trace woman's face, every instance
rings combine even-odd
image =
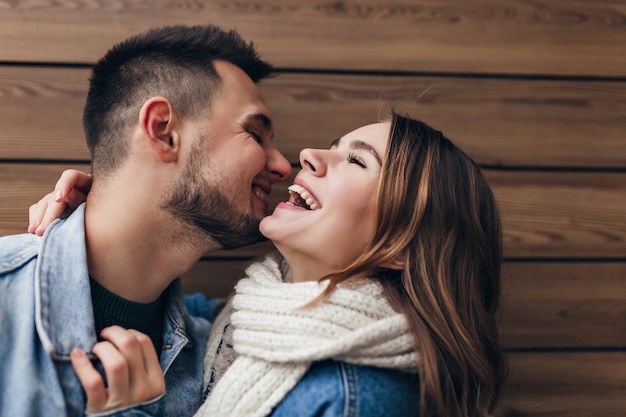
[[[378,123],[359,128],[335,141],[329,149],[305,149],[299,154],[302,167],[290,189],[289,201],[279,203],[273,213],[261,221],[260,232],[272,241],[290,264],[293,281],[314,280],[347,266],[361,254],[374,235],[376,223],[375,214],[375,201],[382,161],[385,153],[391,123]]]

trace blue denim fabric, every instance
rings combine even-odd
[[[418,375],[394,370],[348,364],[344,362],[328,360],[314,363],[304,377],[272,412],[271,417],[419,417],[419,384]]]
[[[89,353],[96,342],[86,258],[83,204],[70,218],[53,223],[43,237],[28,234],[2,237],[0,243],[0,416],[84,416],[85,399],[82,388],[71,366],[69,355],[73,348],[80,347]],[[191,317],[185,309],[179,279],[166,290],[169,296],[160,361],[166,380],[166,395],[161,399],[127,409],[103,413],[98,415],[151,416],[179,416],[192,415],[200,405],[203,379],[202,363],[210,325],[206,319]]]

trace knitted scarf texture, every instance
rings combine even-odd
[[[283,277],[288,268],[280,256],[274,253],[261,262],[253,264],[245,271],[247,276],[236,285],[236,294],[215,323],[208,343],[205,368],[210,394],[196,415],[200,417],[226,416],[257,417],[267,416],[305,374],[313,361],[332,359],[360,365],[367,365],[416,372],[418,356],[404,315],[393,310],[387,301],[379,284],[370,279],[360,279],[350,283],[342,283],[324,300],[310,307],[304,307],[326,289],[327,283],[314,281],[294,283],[283,282]]]

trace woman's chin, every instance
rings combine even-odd
[[[278,220],[271,215],[262,219],[259,224],[259,230],[262,235],[268,239],[272,240],[277,237],[277,228],[281,228],[280,227]]]

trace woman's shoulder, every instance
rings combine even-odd
[[[353,417],[370,417],[377,416],[400,417],[419,416],[419,383],[417,374],[369,366],[355,365],[333,360],[327,360],[314,363],[302,379],[273,411],[272,417],[307,417],[311,416],[328,417],[348,416]]]

